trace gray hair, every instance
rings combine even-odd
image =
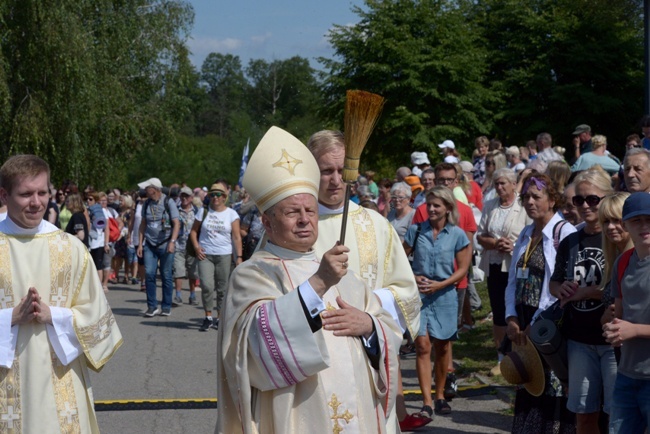
[[[548,133],[544,132],[537,135],[536,139],[536,143],[544,145],[543,147],[546,148],[550,147],[552,144],[552,136]]]
[[[391,195],[392,195],[397,192],[401,193],[405,196],[410,198],[412,194],[412,191],[410,186],[405,182],[396,182],[398,183],[394,183],[390,190]]]
[[[648,167],[650,168],[650,152],[644,148],[630,148],[626,153],[623,162],[624,166],[626,164],[629,157],[641,154],[645,156],[646,158]]]
[[[366,197],[373,197],[372,193],[370,191],[369,187],[366,185],[360,185],[357,189],[357,195],[359,198]]]
[[[506,178],[508,181],[516,184],[517,182],[517,176],[514,171],[513,169],[505,167],[505,168],[498,169],[494,172],[492,177],[493,181],[495,181],[500,178]]]

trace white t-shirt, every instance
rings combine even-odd
[[[199,244],[203,249],[205,254],[212,255],[227,255],[232,254],[232,223],[240,218],[238,213],[231,208],[227,208],[223,211],[219,212],[210,208],[208,214],[206,222],[202,224],[201,231],[199,237]],[[201,209],[196,216],[196,221],[202,222],[205,209]]]

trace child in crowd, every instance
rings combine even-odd
[[[613,410],[611,420],[611,432],[628,434],[643,433],[646,429],[650,420],[650,251],[650,194],[643,192],[636,192],[626,199],[623,209],[623,225],[629,233],[635,247],[631,254],[622,254],[617,260],[613,268],[611,287],[612,293],[615,297],[615,310],[616,318],[603,326],[604,336],[609,343],[616,347],[621,347],[621,359],[614,389]],[[625,270],[622,278],[618,278],[619,264],[622,260],[621,268]]]

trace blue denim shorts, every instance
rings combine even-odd
[[[439,340],[457,340],[458,299],[457,292],[454,286],[452,286],[428,295],[421,297],[422,303],[420,319],[420,328],[418,336],[424,336],[428,334],[430,338],[435,338]]]
[[[567,407],[570,411],[581,414],[600,412],[601,401],[603,404],[603,410],[610,415],[617,368],[613,347],[609,345],[590,345],[568,340],[569,393]]]
[[[127,262],[128,264],[132,264],[138,261],[137,255],[136,254],[136,250],[135,246],[128,246],[127,244]]]

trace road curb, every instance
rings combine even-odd
[[[505,386],[492,383],[489,379],[490,378],[476,373],[472,376],[482,384],[488,386],[488,385],[492,387],[497,397],[498,397],[503,401],[511,405],[514,405],[515,399],[515,390],[513,386]]]

